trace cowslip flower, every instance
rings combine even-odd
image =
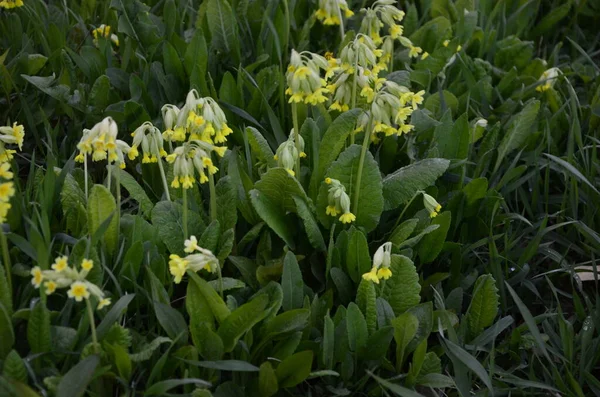
[[[536,87],[536,91],[543,92],[548,90],[553,87],[555,83],[561,72],[559,68],[553,67],[543,72],[537,82],[542,83]]]
[[[16,144],[21,151],[23,143],[25,134],[23,125],[19,125],[18,123],[14,122],[12,126],[0,126],[0,141],[4,144]]]
[[[303,103],[314,105],[327,101],[325,94],[329,93],[326,80],[321,75],[321,70],[327,71],[330,66],[327,60],[322,56],[306,51],[299,53],[292,49],[290,61],[286,74],[287,85],[286,94],[290,96],[289,103]]]
[[[141,148],[143,154],[142,163],[157,163],[160,157],[166,157],[168,153],[164,150],[163,143],[163,135],[161,134],[159,129],[149,122],[145,122],[130,135],[133,137],[131,148],[128,154],[129,159],[134,160],[139,154],[138,148]]]
[[[170,255],[169,270],[176,284],[180,283],[187,270],[197,272],[203,269],[208,271],[214,274],[219,268],[219,262],[218,260],[211,251],[198,246],[196,236],[189,236],[191,237],[184,242],[185,247],[186,247],[184,251],[189,254],[184,257],[174,254]]]
[[[1,1],[0,2],[0,8],[11,9],[23,6],[24,5],[23,0],[3,0]]]
[[[207,173],[213,175],[218,171],[212,160],[211,155],[214,151],[218,156],[223,157],[227,148],[215,146],[202,140],[191,140],[174,149],[174,151],[166,157],[167,162],[173,164],[173,170],[174,178],[170,187],[188,189],[192,187],[196,181],[195,173],[198,172],[199,176],[199,182],[202,184],[209,180]]]
[[[343,223],[350,223],[356,220],[356,216],[350,212],[350,199],[343,185],[339,180],[327,177],[324,182],[329,185],[328,192],[328,205],[326,208],[326,215],[336,217],[340,214],[339,220]]]
[[[395,7],[396,0],[378,0],[369,8],[360,10],[365,14],[362,20],[360,30],[360,32],[369,35],[378,45],[382,43],[381,33],[381,29],[387,25],[388,29],[388,33],[393,39],[397,39],[401,37],[403,33],[403,28],[400,24],[406,14],[404,12]]]
[[[423,201],[425,209],[429,212],[430,218],[435,218],[439,213],[442,207],[433,197],[424,192],[423,193]]]
[[[353,11],[349,9],[346,0],[319,0],[319,8],[315,14],[316,18],[321,21],[325,25],[340,25],[341,23],[342,14],[348,18],[354,15]]]
[[[277,162],[279,167],[285,168],[291,176],[295,176],[295,172],[293,169],[298,158],[302,158],[306,157],[306,153],[303,151],[305,144],[302,136],[298,136],[300,152],[299,153],[295,143],[296,137],[293,128],[287,140],[280,145],[276,151],[274,158]]]
[[[390,268],[391,262],[391,258],[392,242],[386,242],[378,248],[374,255],[373,260],[373,265],[370,271],[362,275],[363,279],[379,284],[379,280],[383,279],[386,280],[392,276],[392,272]]]
[[[97,46],[98,44],[99,37],[110,38],[111,42],[115,44],[117,46],[119,46],[119,40],[117,35],[113,34],[110,33],[111,29],[111,27],[107,25],[103,24],[100,25],[100,26],[92,31],[92,34],[94,38],[93,40],[95,45]]]
[[[227,142],[227,138],[233,131],[227,124],[226,116],[218,104],[211,97],[200,97],[197,91],[194,89],[188,93],[184,107],[177,114],[177,120],[176,124],[170,126],[173,131],[173,140],[182,141],[182,134],[187,133],[190,140],[198,140],[213,144],[219,144]]]
[[[169,142],[176,141],[184,141],[186,137],[185,130],[182,126],[178,127],[176,126],[178,117],[180,110],[176,105],[166,104],[161,108],[161,112],[165,129],[162,135],[164,140]]]

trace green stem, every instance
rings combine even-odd
[[[216,220],[217,218],[217,207],[216,192],[215,188],[214,175],[209,172],[209,182],[210,204],[210,216],[211,222]]]
[[[422,194],[422,191],[417,191],[412,197],[410,201],[408,203],[404,208],[397,219],[395,223],[393,229],[392,227],[392,232],[397,227],[401,220],[405,212],[410,206],[415,199],[415,198],[421,194]]]
[[[223,293],[223,282],[221,268],[220,261],[217,267],[219,284],[219,293],[221,298],[223,299],[224,294]]]
[[[187,222],[188,217],[188,213],[187,194],[187,190],[184,188],[182,188],[183,208],[183,217],[182,222],[183,220],[183,225],[184,239],[188,239],[188,220]]]
[[[0,230],[0,242],[2,251],[2,255],[5,268],[6,275],[8,286],[9,291],[9,295],[12,296],[12,275],[11,268],[12,268],[9,254],[8,249],[8,245],[7,241],[6,236],[3,230]]]
[[[97,355],[99,352],[98,347],[98,343],[95,324],[93,312],[89,299],[86,299],[86,302],[88,314],[92,335],[92,339],[94,347],[94,351]]]
[[[353,82],[351,98],[351,105],[352,105],[351,109],[354,109],[356,106],[356,96],[357,84],[358,62],[358,52],[356,52],[355,60],[354,65],[354,69]],[[350,135],[350,145],[354,144],[355,136],[354,132],[353,131]]]
[[[299,137],[300,132],[298,120],[297,107],[297,103],[293,102],[292,105],[292,111],[293,125],[295,137],[295,144],[297,152],[296,164],[296,168],[295,170],[297,179],[300,180],[300,155],[301,151],[300,146],[300,135]]]
[[[120,226],[121,204],[121,192],[120,175],[121,169],[117,168],[116,167],[115,174],[115,182],[116,194],[117,224],[117,230],[120,231]]]
[[[87,158],[87,154],[84,154],[84,178],[85,192],[85,196],[87,202],[88,194],[88,173]]]
[[[341,10],[338,6],[338,14],[340,21],[340,27],[341,41],[343,41],[345,37],[344,22]]]
[[[390,57],[390,62],[388,74],[393,72],[394,58],[394,41],[392,41],[392,47]]]
[[[111,186],[112,176],[111,170],[112,168],[110,164],[108,164],[108,176],[107,187],[109,191],[111,190]]]
[[[352,211],[355,216],[357,213],[359,199],[362,174],[364,162],[369,145],[371,136],[372,126],[372,114],[371,114],[366,128],[365,135],[362,146],[357,173],[354,196]]]
[[[168,184],[166,179],[166,175],[163,166],[162,162],[162,158],[158,157],[158,164],[162,182],[166,197],[168,201],[171,201],[170,197]]]

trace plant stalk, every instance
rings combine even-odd
[[[293,102],[292,105],[292,111],[293,125],[295,137],[295,144],[297,152],[296,165],[295,170],[297,179],[300,180],[300,153],[301,153],[299,136],[300,132],[298,119],[297,108],[297,103]]]
[[[97,355],[99,352],[98,347],[98,343],[95,324],[94,319],[93,310],[89,299],[86,299],[87,310],[92,334],[92,339],[94,347],[94,351]]]
[[[85,194],[86,202],[88,198],[88,173],[87,158],[87,154],[88,153],[84,154],[84,178]]]
[[[11,270],[12,266],[11,265],[10,256],[8,250],[8,245],[6,236],[4,230],[0,230],[0,242],[2,251],[2,255],[5,268],[6,275],[8,286],[10,296],[12,296],[12,277]]]
[[[112,171],[112,168],[110,164],[108,164],[108,176],[107,187],[109,191],[111,190],[112,174],[111,169]]]
[[[210,204],[210,216],[211,222],[216,220],[217,218],[217,208],[216,191],[215,186],[214,175],[209,172],[209,182]]]
[[[356,106],[356,97],[357,83],[358,61],[358,52],[356,52],[354,66],[353,84],[352,88],[351,101],[351,109],[354,109]],[[350,137],[350,145],[354,144],[355,139],[354,134],[355,136],[354,132],[351,132]]]
[[[366,153],[369,147],[372,129],[372,115],[371,113],[366,129],[361,151],[357,173],[352,211],[355,216],[357,213],[362,175]]]
[[[397,219],[392,229],[392,234],[393,232],[393,231],[399,224],[406,211],[410,206],[412,203],[416,198],[418,196],[424,192],[421,191],[417,191],[412,197],[408,203],[404,208]]]
[[[168,184],[166,178],[166,176],[162,162],[162,158],[159,157],[157,162],[158,164],[162,182],[166,197],[168,201],[171,201]]]
[[[184,239],[188,239],[188,212],[187,193],[187,189],[186,189],[182,187],[183,210],[183,217],[182,222],[183,220],[183,225]]]

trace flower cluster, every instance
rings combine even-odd
[[[297,150],[295,141],[296,137],[293,128],[288,138],[288,139],[279,146],[274,157],[274,159],[278,162],[278,166],[286,169],[291,176],[295,176],[294,167],[298,158],[305,158],[307,154],[303,151],[305,145],[304,140],[302,136],[298,136],[300,152]]]
[[[342,14],[348,18],[354,15],[353,11],[349,9],[346,0],[319,0],[319,8],[316,12],[315,16],[319,20],[325,25],[340,25],[342,21]]]
[[[290,96],[289,103],[303,103],[314,105],[327,101],[325,94],[329,93],[326,79],[321,76],[321,70],[325,70],[329,74],[330,65],[325,57],[306,51],[299,53],[292,49],[290,61],[286,75],[287,85],[286,94]]]
[[[199,175],[199,182],[202,184],[209,180],[207,173],[211,175],[216,173],[218,169],[213,163],[211,157],[212,151],[222,158],[227,148],[214,146],[210,143],[200,140],[191,140],[174,149],[173,152],[166,157],[167,162],[173,164],[173,171],[174,177],[170,187],[187,189],[192,188],[196,180],[195,173],[197,171]]]
[[[387,280],[392,276],[392,272],[390,269],[391,262],[391,258],[392,242],[386,242],[378,248],[373,258],[373,264],[372,269],[368,272],[362,275],[363,279],[379,284],[379,280],[382,279]]]
[[[133,137],[131,148],[127,156],[132,160],[136,158],[139,154],[138,147],[141,147],[143,154],[142,163],[157,163],[159,157],[166,157],[167,153],[163,147],[163,136],[158,128],[156,128],[151,122],[145,122],[130,135]]]
[[[435,218],[439,213],[442,207],[433,197],[424,192],[423,193],[423,201],[425,209],[429,212],[430,218]]]
[[[328,194],[328,205],[326,208],[326,214],[336,217],[340,214],[339,220],[343,223],[350,223],[356,220],[356,216],[350,212],[350,199],[342,183],[338,180],[327,177],[324,182],[329,185]]]
[[[3,0],[1,1],[0,2],[0,8],[10,9],[20,7],[24,5],[23,0]]]
[[[14,122],[12,126],[4,126],[0,127],[0,180],[2,181],[0,184],[0,223],[4,223],[11,207],[10,200],[15,194],[14,184],[12,181],[14,175],[12,171],[10,162],[13,156],[16,151],[12,149],[7,149],[5,145],[10,144],[16,144],[21,151],[24,138],[24,127]]]
[[[124,141],[117,139],[118,130],[116,122],[109,116],[97,124],[90,130],[84,129],[82,138],[77,146],[79,153],[74,160],[78,162],[85,162],[88,155],[92,155],[92,161],[96,162],[106,160],[108,160],[108,164],[115,163],[121,168],[125,168],[125,155],[131,155],[132,148]]]
[[[203,269],[215,274],[219,267],[219,262],[218,260],[211,251],[198,246],[198,242],[195,236],[192,236],[184,242],[185,246],[184,250],[188,255],[183,258],[175,254],[170,255],[169,268],[170,272],[174,277],[174,281],[176,284],[180,283],[184,274],[189,270],[197,272]]]
[[[98,41],[100,37],[108,38],[117,46],[119,46],[119,40],[117,35],[113,34],[110,33],[111,29],[111,27],[107,25],[101,24],[100,26],[92,31],[92,34],[94,38],[93,40],[95,45],[97,46],[98,45]]]
[[[110,298],[105,298],[104,292],[97,286],[85,279],[94,266],[93,260],[88,259],[83,259],[80,264],[80,271],[69,265],[67,256],[61,256],[56,258],[51,267],[52,270],[41,270],[39,266],[33,267],[30,273],[32,277],[31,283],[37,289],[43,284],[46,295],[51,295],[58,289],[69,288],[67,292],[68,297],[80,302],[93,296],[98,300],[97,310],[99,310],[111,304]]]
[[[538,81],[541,84],[536,87],[536,91],[543,92],[548,90],[553,87],[555,83],[561,72],[559,68],[553,67],[543,72]]]
[[[212,144],[221,144],[227,141],[226,137],[233,132],[229,127],[224,113],[217,103],[210,97],[200,97],[197,91],[194,89],[188,93],[184,107],[180,110],[172,105],[166,105],[163,109],[163,116],[166,128],[165,135],[166,140],[183,141],[187,138],[191,140],[200,140]],[[174,125],[175,116],[177,121]]]

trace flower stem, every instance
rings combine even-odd
[[[365,135],[362,146],[357,173],[352,211],[354,215],[357,215],[358,205],[359,199],[362,174],[364,162],[369,145],[371,136],[372,126],[372,114],[371,114],[366,128]]]
[[[87,202],[88,194],[88,173],[87,158],[87,154],[88,153],[84,154],[84,177],[85,195],[86,200]]]
[[[111,189],[112,174],[111,171],[112,168],[109,162],[108,167],[108,174],[107,187],[110,192]]]
[[[162,182],[166,197],[168,201],[171,201],[170,197],[168,184],[166,178],[162,162],[162,160],[159,156],[157,164],[158,162],[158,164]]]
[[[343,41],[345,37],[344,21],[343,18],[341,9],[338,6],[337,11],[338,9],[338,15],[340,22],[340,27],[341,41]]]
[[[183,208],[183,217],[182,222],[183,220],[183,225],[184,239],[188,239],[188,213],[187,194],[187,190],[184,188],[182,188]]]
[[[119,232],[120,228],[120,224],[121,206],[121,194],[120,175],[121,169],[116,167],[115,172],[115,182],[116,194],[117,224],[117,229]]]
[[[356,52],[355,61],[353,66],[354,66],[353,84],[352,88],[351,101],[352,108],[353,110],[356,106],[356,97],[357,83],[358,61],[358,52]],[[354,133],[353,131],[350,135],[350,144],[354,144]]]
[[[410,206],[417,196],[418,196],[423,192],[421,191],[417,191],[412,197],[408,203],[404,208],[397,219],[392,229],[392,232],[397,227],[401,220],[405,212]]]
[[[99,352],[98,347],[98,343],[95,324],[93,312],[89,299],[86,299],[87,310],[92,334],[92,339],[94,347],[94,351],[97,355]]]
[[[217,218],[217,206],[216,193],[215,186],[214,175],[209,172],[209,182],[210,204],[210,216],[211,222],[216,220]]]
[[[8,249],[8,245],[7,241],[6,236],[3,230],[0,230],[0,242],[2,251],[2,255],[5,268],[6,276],[8,285],[9,295],[12,296],[12,275],[11,268],[12,268],[9,254]]]
[[[221,298],[223,299],[223,282],[221,268],[220,260],[219,263],[217,267],[219,284],[219,293]]]
[[[296,173],[296,177],[299,181],[300,177],[300,155],[301,151],[300,146],[300,132],[298,119],[297,108],[297,103],[293,102],[292,105],[292,111],[293,125],[295,137],[295,144],[297,152],[296,163],[296,167],[295,171]]]

